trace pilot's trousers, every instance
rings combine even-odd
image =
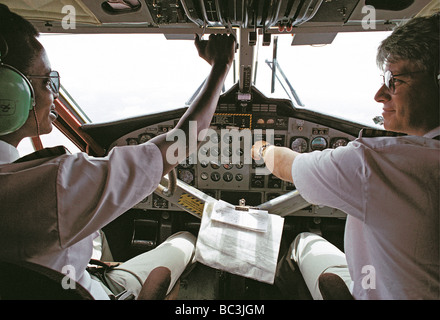
[[[156,248],[152,250],[139,255],[123,263],[116,268],[107,273],[108,277],[122,287],[121,289],[130,292],[137,297],[144,283],[151,271],[157,267],[165,267],[169,269],[171,273],[171,281],[167,293],[168,294],[174,286],[182,273],[194,263],[194,258],[196,238],[190,232],[179,232],[172,235]]]
[[[319,289],[319,285],[318,281],[319,277],[322,273],[334,273],[341,277],[350,289],[352,280],[351,280],[345,256],[345,254],[332,244],[318,235],[313,233],[305,232],[299,234],[292,243],[286,256],[285,261],[280,262],[288,266],[286,272],[297,272],[292,261],[294,261],[299,269],[307,287],[314,300],[322,300],[322,296]],[[286,268],[283,269],[285,273]]]

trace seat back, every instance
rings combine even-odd
[[[89,292],[77,282],[74,282],[74,289],[67,289],[63,288],[62,284],[65,279],[66,275],[43,266],[28,262],[12,262],[0,261],[0,299],[5,300],[92,300],[93,298]],[[69,279],[71,285],[73,280]]]

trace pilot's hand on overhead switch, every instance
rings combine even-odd
[[[201,40],[199,36],[196,33],[195,44],[198,51],[200,57],[207,61],[211,65],[219,63],[224,63],[231,66],[235,53],[235,39],[234,35],[221,34],[217,35],[211,34],[208,40]]]

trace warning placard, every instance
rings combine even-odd
[[[204,208],[204,202],[188,194],[182,194],[182,195],[179,199],[178,204],[184,207],[190,211],[194,214],[200,217],[202,217]]]

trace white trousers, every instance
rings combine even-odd
[[[160,266],[168,268],[171,273],[171,281],[167,293],[168,294],[174,286],[186,268],[191,266],[195,262],[194,258],[196,238],[190,232],[179,232],[174,234],[153,250],[141,254],[123,263],[113,270],[108,273],[108,277],[133,294],[137,297],[138,296],[143,284],[152,270]]]
[[[342,278],[346,284],[348,288],[351,288],[351,283],[352,281],[349,273],[345,254],[335,246],[317,234],[306,232],[299,234],[292,243],[290,248],[291,258],[297,265],[314,300],[321,300],[323,299],[319,289],[318,277],[323,273],[332,273],[336,274]]]

